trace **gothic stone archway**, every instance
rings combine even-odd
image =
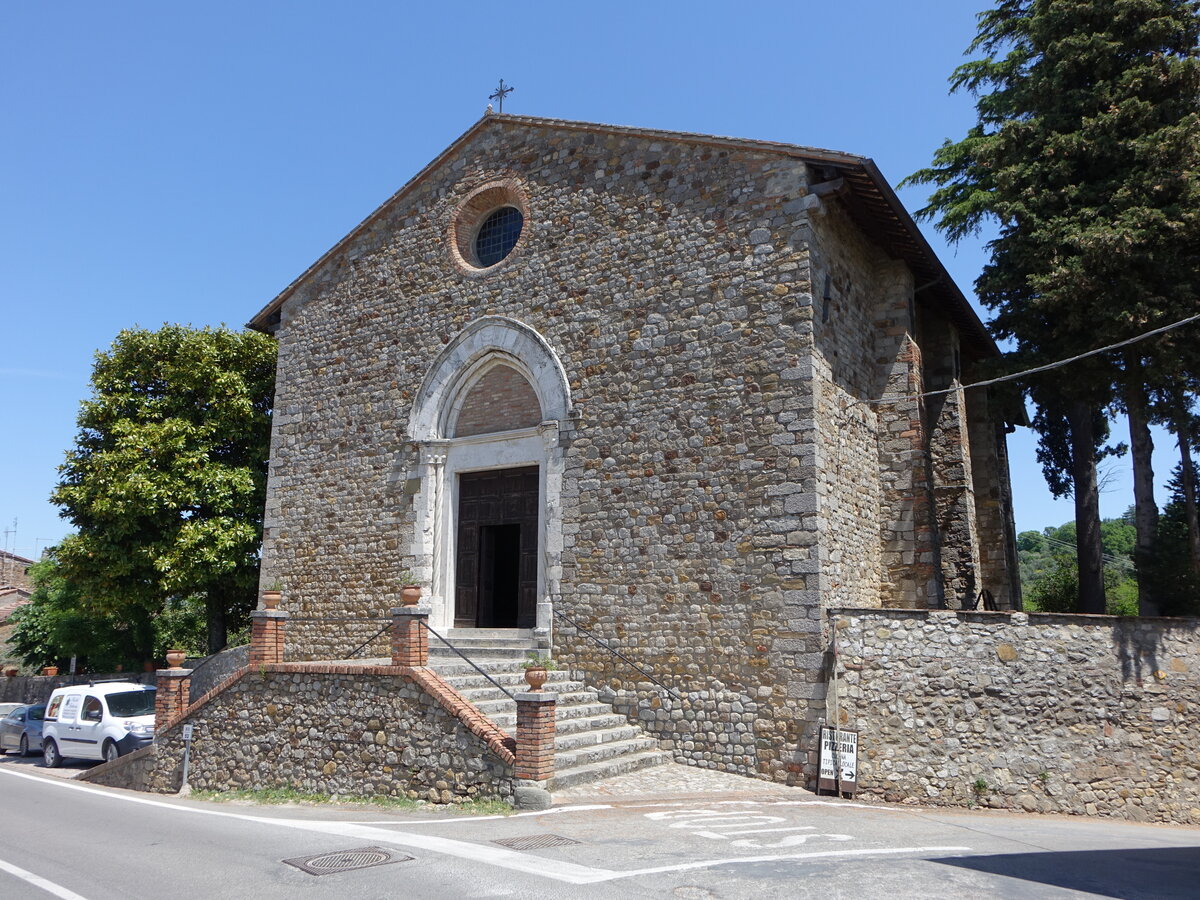
[[[416,528],[412,552],[418,567],[414,574],[427,586],[431,605],[431,624],[440,631],[452,627],[533,627],[540,640],[549,641],[551,606],[558,591],[562,545],[560,500],[563,465],[562,432],[571,412],[568,383],[556,355],[536,331],[515,320],[489,316],[468,325],[435,360],[414,403],[409,430],[418,457],[407,482],[415,486]]]

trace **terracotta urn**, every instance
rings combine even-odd
[[[17,676],[18,672],[18,667],[7,667],[4,673],[6,677],[12,678]]]
[[[282,598],[282,592],[277,590],[263,590],[262,597],[264,608],[268,610],[273,610],[277,608]]]
[[[48,666],[43,668],[42,673],[44,676],[48,676],[53,677],[58,675],[58,666]]]
[[[421,586],[414,584],[405,584],[401,590],[401,600],[403,606],[417,606],[421,597]]]
[[[548,677],[548,670],[543,666],[531,666],[525,669],[524,677],[532,692],[540,692]]]
[[[182,668],[182,664],[186,658],[186,653],[182,650],[174,649],[167,651],[166,658],[169,668],[174,669]]]

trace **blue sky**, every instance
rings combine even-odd
[[[0,78],[5,138],[0,143],[0,305],[4,354],[0,361],[0,530],[17,529],[1,546],[32,556],[69,530],[48,500],[64,450],[72,444],[79,401],[86,396],[92,358],[124,327],[175,323],[240,325],[480,116],[499,77],[516,87],[506,106],[514,113],[769,139],[843,150],[872,157],[892,183],[927,163],[943,138],[961,136],[974,118],[970,97],[947,95],[947,78],[974,34],[974,17],[984,0],[844,0],[840,3],[552,3],[215,2],[199,4],[125,3],[9,4],[0,41]],[[1073,517],[1071,502],[1051,500],[1034,458],[1034,440],[1023,429],[1009,439],[1019,529],[1064,523]],[[984,260],[981,240],[950,248],[928,227],[930,241],[967,294]],[[1102,505],[1105,516],[1119,515],[1132,501],[1126,461],[1116,461]],[[1175,462],[1173,442],[1160,432],[1156,471],[1165,480]],[[900,193],[911,210],[923,204],[924,190]]]

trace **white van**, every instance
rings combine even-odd
[[[53,691],[47,704],[43,728],[43,757],[45,766],[52,768],[59,766],[64,758],[99,759],[110,761],[149,744],[153,741],[156,688],[133,682],[98,682],[90,684],[61,687]]]

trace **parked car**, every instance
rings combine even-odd
[[[15,750],[20,756],[26,756],[33,752],[41,752],[42,744],[43,719],[46,708],[45,703],[27,706],[18,706],[0,720],[0,754]]]
[[[0,703],[0,718],[7,716],[16,709],[24,705],[20,703],[4,702],[6,703]]]
[[[64,758],[99,759],[110,761],[151,743],[154,731],[155,688],[132,682],[98,682],[58,688],[52,692],[47,705],[43,730],[43,758],[45,766],[52,768],[59,766]]]

